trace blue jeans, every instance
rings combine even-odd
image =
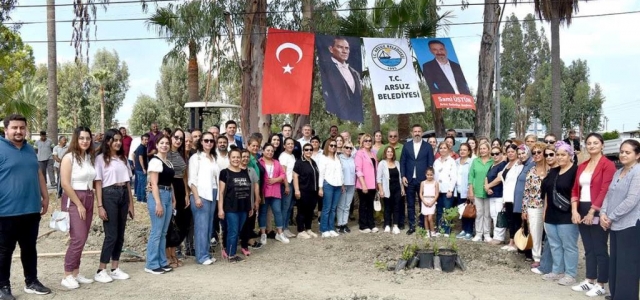
[[[335,229],[335,225],[336,211],[341,195],[341,186],[331,186],[328,182],[324,181],[323,186],[323,208],[321,213],[321,217],[320,232],[327,232]]]
[[[575,278],[577,274],[578,258],[578,242],[579,230],[577,225],[573,224],[560,224],[558,225],[545,223],[545,228],[548,240],[547,247],[550,248],[553,263],[552,268],[552,273],[559,274],[563,273],[572,277]]]
[[[551,251],[551,248],[549,244],[548,235],[544,235],[546,236],[542,242],[542,252],[540,262],[538,269],[543,274],[547,274],[552,272],[554,262]]]
[[[268,206],[270,206],[274,215],[274,220],[276,224],[276,229],[282,229],[283,226],[282,221],[283,220],[282,215],[282,208],[281,199],[272,197],[265,197],[265,205],[260,205],[259,212],[258,221],[260,229],[262,230],[266,229],[267,217]]]
[[[135,186],[134,191],[138,202],[146,202],[146,195],[147,175],[142,171],[137,171],[136,169],[135,174]]]
[[[201,208],[197,208],[195,199],[193,195],[190,196],[191,203],[190,205],[193,216],[195,253],[196,262],[200,264],[209,259],[211,259],[211,256],[209,252],[210,248],[210,237],[212,236],[213,228],[213,218],[216,210],[217,200],[211,201],[201,198],[203,206]],[[217,189],[213,189],[213,198],[217,199]]]
[[[166,249],[166,237],[172,214],[172,191],[161,189],[159,193],[163,214],[161,217],[156,216],[155,212],[156,208],[156,203],[151,192],[148,193],[148,200],[147,205],[151,223],[151,228],[147,248],[147,256],[145,268],[153,270],[168,265],[165,249]]]
[[[452,194],[452,198],[447,198],[445,193],[439,193],[438,202],[437,200],[436,207],[436,226],[441,227],[447,235],[448,234],[450,233],[450,228],[445,223],[444,225],[444,220],[442,220],[442,216],[444,212],[445,209],[448,209],[452,207],[454,199]]]
[[[342,226],[347,225],[349,219],[350,207],[351,206],[355,191],[355,185],[345,185],[345,192],[340,195],[340,200],[339,200],[336,212],[337,220],[337,225]]]
[[[288,228],[295,200],[293,198],[293,192],[294,194],[292,182],[289,182],[290,192],[287,196],[284,192],[285,190],[284,185],[282,185],[282,200],[281,198],[282,204],[282,208],[281,210],[283,221],[282,223],[284,228]]]
[[[229,257],[232,257],[236,255],[239,236],[240,231],[241,231],[248,214],[247,212],[225,212],[226,227],[228,231],[227,233],[227,237],[225,241],[226,245],[226,251]]]

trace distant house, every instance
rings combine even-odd
[[[620,138],[624,139],[633,138],[640,138],[640,130],[634,130],[630,131],[627,131],[620,133]]]

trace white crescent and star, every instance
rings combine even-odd
[[[303,52],[301,48],[297,45],[296,44],[287,42],[282,44],[277,48],[276,53],[276,57],[279,62],[281,62],[279,56],[281,52],[282,51],[286,49],[291,49],[297,52],[298,56],[298,61],[297,59],[296,64],[301,61],[301,60],[303,56]],[[283,70],[283,74],[286,73],[292,74],[292,71],[294,67],[290,66],[290,64],[286,64],[288,65],[282,67],[284,71]]]

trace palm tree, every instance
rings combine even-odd
[[[100,106],[101,114],[100,124],[101,132],[104,133],[105,131],[104,119],[105,119],[104,115],[105,111],[105,87],[107,83],[111,80],[111,72],[105,69],[101,69],[92,73],[91,76],[94,81],[99,87]]]
[[[58,92],[57,87],[57,65],[56,42],[55,13],[55,0],[47,0],[47,39],[48,43],[47,47],[48,51],[48,75],[47,79],[48,87],[47,114],[48,114],[47,121],[48,136],[53,140],[57,141],[58,128],[57,123],[58,119],[57,115],[57,96]]]
[[[559,30],[561,23],[570,26],[573,14],[578,11],[578,0],[534,0],[535,10],[539,17],[550,22],[551,34],[551,63],[552,67],[551,78],[552,83],[551,100],[551,111],[556,112],[551,115],[551,132],[558,136],[562,136],[561,120],[562,116],[561,99],[561,77],[562,69],[560,58],[560,35]]]
[[[12,114],[19,114],[25,116],[31,124],[35,120],[38,112],[38,107],[32,104],[39,100],[33,99],[36,97],[40,97],[40,99],[44,97],[44,92],[41,87],[30,84],[25,84],[12,98],[4,87],[0,86],[0,116],[6,116]]]
[[[221,20],[222,10],[216,1],[205,1],[196,0],[176,5],[170,4],[165,7],[158,8],[154,14],[148,19],[147,24],[148,29],[156,31],[159,36],[166,38],[167,42],[172,43],[174,47],[164,56],[164,61],[173,60],[182,62],[188,60],[188,88],[189,102],[196,102],[200,99],[199,92],[199,83],[198,79],[199,69],[197,58],[197,54],[207,45],[212,45],[217,32],[215,25],[220,26],[222,22],[216,20],[216,16]],[[187,54],[182,50],[186,48]]]

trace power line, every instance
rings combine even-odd
[[[108,42],[125,41],[148,40],[157,40],[168,39],[164,37],[136,37],[134,38],[119,38],[99,39],[87,40],[90,42]],[[640,9],[635,11],[627,11],[623,12],[607,13],[590,15],[576,16],[572,18],[587,18],[600,17],[620,15],[633,14],[640,13]],[[498,22],[486,22],[480,21],[478,22],[472,22],[448,23],[443,25],[449,26],[472,25],[496,23]],[[43,40],[35,40],[31,41],[22,41],[25,43],[46,43],[49,41]],[[396,28],[388,26],[386,27],[374,27],[374,29],[383,29]],[[234,33],[233,36],[239,36],[246,35],[249,33]],[[71,43],[71,40],[65,40],[63,41],[55,41],[58,43]],[[131,20],[129,19],[113,19],[113,21],[118,20]],[[507,23],[512,22],[518,22],[505,20],[503,22]],[[218,36],[229,36],[229,34],[221,34]],[[309,31],[297,31],[300,32],[311,32]],[[311,33],[317,33],[316,31]],[[266,34],[265,32],[260,34]],[[540,19],[534,19],[537,20],[542,20]]]
[[[129,0],[125,1],[121,1],[111,2],[105,5],[111,6],[109,5],[127,4],[136,3],[141,4],[141,0]],[[41,4],[37,5],[16,5],[13,7],[18,8],[37,8],[48,7],[49,5],[44,4]],[[153,2],[174,2],[179,0],[147,0],[146,2],[152,3]],[[64,4],[55,4],[52,6],[58,7],[73,6],[76,4],[72,3],[66,3]],[[101,6],[104,4],[96,4],[96,6]]]

